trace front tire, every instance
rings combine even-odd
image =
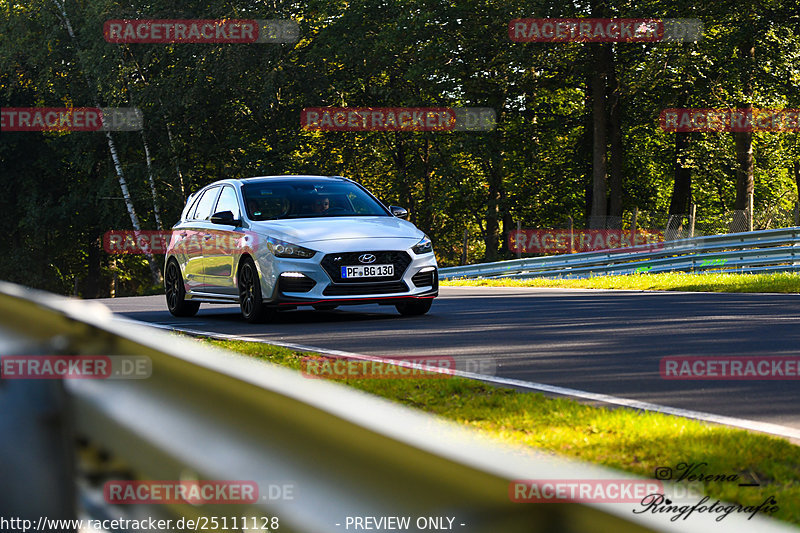
[[[433,298],[427,298],[429,299],[415,300],[402,302],[394,305],[399,313],[404,316],[417,316],[426,314],[430,309],[433,302]]]
[[[180,317],[190,317],[195,315],[198,311],[200,306],[200,302],[193,302],[185,299],[186,294],[184,282],[177,262],[173,259],[168,262],[165,273],[165,286],[166,298],[168,309],[173,316]]]
[[[249,258],[245,258],[242,262],[239,272],[238,281],[239,296],[241,313],[245,320],[250,323],[260,323],[265,321],[273,316],[275,311],[264,305],[262,296],[261,287],[257,269],[253,260]]]

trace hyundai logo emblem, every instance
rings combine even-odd
[[[363,254],[358,257],[358,260],[362,263],[367,264],[374,263],[376,260],[376,256],[372,254]]]

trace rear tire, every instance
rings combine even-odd
[[[240,307],[242,315],[247,322],[252,323],[260,323],[266,321],[274,315],[275,311],[267,307],[263,302],[260,282],[257,269],[253,260],[249,258],[245,258],[240,266],[238,278],[238,283]]]
[[[200,302],[193,302],[185,299],[186,293],[184,283],[177,260],[171,259],[167,264],[165,271],[165,286],[166,298],[168,309],[173,316],[180,317],[190,317],[195,315],[198,311],[200,306]]]
[[[404,316],[417,316],[426,314],[432,306],[433,298],[428,299],[402,302],[394,305],[399,313]]]

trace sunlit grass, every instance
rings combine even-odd
[[[574,288],[642,290],[728,292],[739,292],[800,293],[800,273],[750,274],[736,274],[718,273],[700,274],[678,273],[657,273],[610,276],[600,276],[583,279],[552,279],[538,278],[518,280],[510,279],[454,279],[440,282],[444,286],[488,286]]]
[[[735,482],[705,482],[705,493],[712,498],[720,498],[730,502],[758,506],[770,495],[776,499],[780,508],[774,517],[800,524],[800,448],[782,439],[678,417],[623,408],[606,408],[589,406],[575,401],[491,386],[480,382],[454,377],[443,379],[410,379],[338,380],[342,383],[372,394],[455,421],[504,442],[531,447],[599,464],[652,478],[657,467],[676,467],[680,463],[707,463],[699,470],[709,474],[736,474],[740,478]],[[211,344],[300,371],[303,358],[315,355],[261,343],[208,340]],[[759,483],[759,487],[740,487],[737,483]]]

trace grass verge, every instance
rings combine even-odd
[[[707,274],[677,273],[640,274],[611,276],[600,276],[583,279],[547,279],[539,278],[519,280],[509,279],[454,279],[440,282],[444,286],[477,286],[532,287],[610,289],[714,292],[732,292],[741,293],[756,292],[779,293],[800,293],[800,273],[750,274]]]
[[[653,478],[657,467],[671,467],[675,473],[681,463],[703,465],[695,471],[713,475],[737,475],[738,479],[732,482],[704,482],[705,492],[712,500],[719,498],[746,506],[757,506],[772,495],[780,506],[774,517],[800,525],[800,447],[778,438],[657,413],[644,412],[623,408],[610,409],[588,406],[572,400],[551,398],[538,393],[529,393],[497,387],[458,377],[443,379],[411,379],[337,380],[358,389],[463,424],[504,442],[536,448]],[[316,354],[303,353],[262,343],[208,340],[213,345],[300,371],[302,359]],[[758,483],[759,487],[740,487],[738,483]]]

